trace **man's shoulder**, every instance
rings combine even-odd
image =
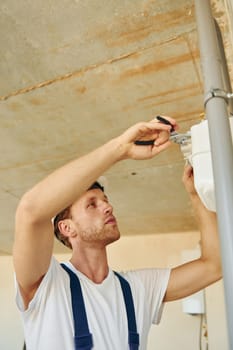
[[[167,284],[169,279],[171,269],[167,268],[144,268],[146,269],[141,269],[125,271],[120,273],[130,284],[131,285],[136,288],[140,286],[140,285],[146,287],[146,288],[150,286],[158,286],[162,284]]]

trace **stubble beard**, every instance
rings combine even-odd
[[[119,239],[120,235],[119,230],[117,226],[113,227],[107,227],[105,226],[101,228],[95,227],[94,227],[83,229],[79,228],[78,233],[83,242],[102,242],[106,244],[109,244]]]

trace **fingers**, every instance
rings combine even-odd
[[[173,118],[165,116],[159,117],[157,117],[152,120],[151,119],[151,123],[154,123],[154,125],[158,126],[159,124],[166,125],[170,126],[170,130],[161,130],[158,132],[158,136],[155,140],[154,144],[157,146],[161,145],[162,144],[167,141],[170,135],[171,128],[173,132],[175,130],[179,127],[178,126],[176,122]],[[165,122],[168,121],[168,123]],[[162,122],[161,120],[162,118]]]
[[[183,173],[182,180],[184,184],[185,184],[190,177],[191,177],[192,171],[192,167],[189,165],[185,165],[185,167]]]
[[[164,143],[169,140],[170,135],[169,131],[161,131],[158,133],[158,137],[155,140],[154,144],[157,146],[158,146]]]
[[[185,165],[184,171],[184,175],[182,176],[187,177],[188,177],[188,178],[192,176],[193,176],[193,169],[191,165],[190,164],[186,164],[188,165]]]
[[[194,180],[193,169],[191,165],[186,165],[184,169],[183,178],[182,177],[183,183],[187,192],[191,195],[197,194],[194,183]]]
[[[133,141],[140,140],[155,140],[159,137],[161,132],[165,132],[164,133],[161,137],[161,141],[158,142],[161,143],[163,139],[167,139],[169,138],[171,126],[159,123],[149,122],[145,122],[143,123],[139,123],[134,126],[127,131],[127,134],[131,142]]]
[[[172,125],[165,124],[156,119],[154,119],[148,122],[143,122],[135,124],[134,126],[130,128],[125,132],[125,136],[129,137],[129,141],[141,140],[146,139],[146,138],[150,140],[159,138],[158,143],[159,144],[165,140],[167,140],[170,135],[170,132],[172,127],[176,129],[178,126],[173,118],[167,117],[163,117],[166,118]],[[161,130],[167,132],[161,135],[160,134]]]
[[[159,153],[164,150],[169,146],[172,144],[169,140],[170,135],[171,125],[161,123],[157,120],[151,120],[153,121],[138,124],[138,130],[135,143],[137,145],[140,147],[148,145],[149,150],[150,148],[151,156],[153,156]],[[154,141],[154,143],[145,143],[149,141]]]
[[[162,117],[162,118],[167,120],[172,126],[174,130],[177,130],[179,127],[177,123],[176,124],[176,120],[170,117],[166,116],[160,116],[158,117]],[[152,122],[156,122],[161,124],[162,122],[155,117],[155,118],[150,121]]]
[[[168,148],[172,143],[171,141],[167,140],[167,141],[162,143],[162,144],[158,145],[154,144],[156,145],[152,148],[152,156],[156,155],[161,152]]]
[[[150,128],[152,130],[163,130],[170,131],[171,129],[171,125],[167,124],[164,124],[160,122],[156,119],[154,119],[150,121],[145,123],[149,129]]]

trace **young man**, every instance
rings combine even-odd
[[[17,302],[24,321],[25,337],[28,350],[74,350],[74,325],[69,274],[52,256],[54,233],[52,218],[54,218],[55,233],[63,243],[72,248],[72,257],[65,265],[79,277],[90,333],[92,333],[93,349],[100,350],[124,350],[133,349],[128,341],[127,314],[119,278],[108,266],[106,250],[107,245],[119,239],[120,235],[112,207],[104,191],[95,183],[96,179],[115,163],[124,159],[151,159],[170,145],[169,137],[171,126],[163,124],[156,120],[136,124],[117,137],[87,155],[73,161],[54,172],[26,193],[20,201],[16,215],[16,229],[13,253],[18,288]],[[185,167],[183,179],[185,187],[190,196],[200,226],[202,254],[199,259],[171,269],[151,269],[128,272],[121,275],[129,282],[132,292],[140,350],[146,350],[147,337],[151,323],[159,323],[163,302],[179,299],[194,293],[221,278],[221,271],[216,220],[215,214],[205,209],[194,189],[192,167]],[[153,145],[142,146],[136,145],[135,140],[155,140]],[[178,128],[174,119],[166,117],[175,129]],[[81,297],[76,295],[75,301]],[[78,306],[77,314],[81,312]]]

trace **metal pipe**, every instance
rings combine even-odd
[[[233,253],[233,217],[232,213],[233,205],[233,151],[228,112],[226,99],[219,97],[213,97],[206,102],[206,113],[208,121],[212,158],[215,187],[217,213],[222,257],[223,275],[225,299],[229,343],[230,349],[233,349]],[[224,90],[224,83],[223,72],[221,68],[221,58],[219,52],[218,40],[216,30],[209,0],[195,0],[195,6],[202,68],[204,81],[205,97],[214,89]]]
[[[222,65],[224,84],[225,89],[228,93],[232,94],[232,90],[230,78],[226,56],[224,46],[222,35],[218,22],[214,19],[215,26],[217,35],[219,51],[220,56]],[[232,116],[233,114],[233,98],[229,99],[229,111]]]

